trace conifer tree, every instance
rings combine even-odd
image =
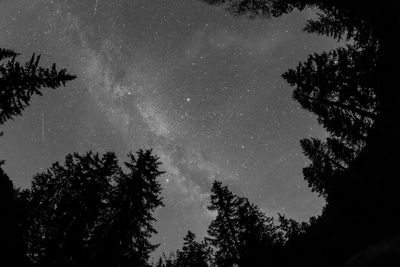
[[[55,89],[61,86],[65,86],[66,82],[70,81],[76,78],[76,76],[67,73],[66,69],[57,70],[55,63],[51,68],[44,68],[39,66],[40,57],[33,54],[30,60],[23,65],[15,59],[19,54],[11,50],[0,48],[0,124],[2,124],[13,117],[21,115],[23,110],[28,106],[30,100],[33,95],[42,95],[42,88],[48,88]]]
[[[15,190],[11,180],[1,166],[5,163],[1,160],[0,165],[0,212],[1,216],[0,227],[0,265],[5,267],[12,266],[31,266],[31,263],[25,253],[25,248],[22,235],[20,230],[19,209],[17,197],[17,190]]]
[[[349,167],[351,163],[356,157],[360,151],[360,148],[346,146],[339,138],[332,137],[328,137],[325,142],[315,138],[302,139],[300,143],[304,153],[311,161],[309,165],[303,168],[304,179],[306,180],[313,191],[318,193],[327,199],[335,184],[335,175],[345,170]]]
[[[212,211],[217,211],[217,216],[211,223],[208,230],[209,239],[215,250],[215,261],[218,266],[231,266],[236,263],[239,266],[263,266],[267,260],[271,264],[277,260],[275,257],[280,249],[282,238],[272,218],[265,215],[254,205],[249,202],[248,199],[234,195],[227,187],[222,185],[221,182],[215,181],[212,188],[211,203],[208,208]]]
[[[249,202],[247,198],[241,198],[237,212],[237,217],[239,229],[240,257],[239,266],[265,266],[267,261],[271,266],[279,263],[279,256],[282,246],[283,239],[278,226],[274,224],[274,219],[271,217],[267,217],[264,213],[259,210],[257,206]]]
[[[102,156],[90,152],[83,155],[76,154],[68,155],[63,166],[58,163],[53,164],[49,170],[34,177],[31,187],[25,197],[28,204],[28,218],[25,235],[27,239],[29,255],[38,266],[68,265],[75,266],[93,266],[97,265],[120,266],[148,266],[149,255],[157,246],[150,243],[149,238],[156,232],[152,225],[154,218],[152,214],[154,210],[162,204],[160,196],[160,185],[156,179],[163,173],[157,169],[159,165],[158,158],[152,155],[150,151],[144,151],[140,150],[136,157],[129,153],[129,161],[125,163],[129,171],[123,172],[114,153],[107,153]]]
[[[258,17],[280,16],[295,9],[301,10],[308,6],[316,6],[321,10],[317,14],[317,18],[308,20],[304,30],[309,33],[329,36],[336,39],[350,41],[347,45],[328,52],[310,55],[304,63],[300,63],[297,68],[286,71],[282,76],[290,85],[295,87],[293,98],[300,103],[302,107],[316,114],[319,122],[331,135],[326,142],[309,139],[302,140],[301,145],[305,154],[310,158],[311,164],[303,170],[305,177],[312,189],[327,198],[333,187],[337,188],[337,178],[362,151],[379,115],[380,105],[376,89],[379,84],[379,75],[377,66],[381,47],[376,34],[370,24],[362,17],[356,16],[340,2],[335,4],[322,1],[307,1],[285,0],[281,1],[269,0],[203,0],[211,5],[224,5],[228,11],[236,15],[246,15],[253,18]]]
[[[209,265],[210,251],[207,245],[204,241],[200,243],[195,240],[196,238],[195,234],[190,231],[189,230],[187,234],[184,238],[184,242],[182,250],[178,251],[177,254],[174,266],[177,267],[191,266],[194,267],[208,267]]]
[[[42,95],[41,89],[45,87],[55,89],[76,77],[68,74],[65,69],[57,71],[55,64],[50,68],[39,67],[40,56],[33,55],[31,59],[23,67],[16,59],[18,53],[8,49],[4,49],[0,48],[0,125],[3,125],[6,121],[22,114],[23,109],[28,106],[32,95]],[[25,248],[21,231],[21,220],[24,220],[24,215],[20,214],[21,208],[18,200],[19,192],[15,190],[11,180],[7,175],[2,168],[4,161],[0,161],[0,186],[1,196],[0,205],[3,216],[1,226],[0,257],[2,262],[0,265],[5,266],[28,266],[31,264],[25,253]],[[1,137],[3,132],[0,132]]]
[[[217,216],[211,223],[208,229],[208,233],[210,237],[210,243],[214,246],[216,251],[215,256],[215,261],[218,266],[230,266],[235,263],[238,264],[240,257],[240,245],[238,237],[238,228],[236,218],[238,199],[233,193],[228,190],[227,186],[223,186],[221,182],[215,181],[213,184],[211,191],[211,202],[208,208],[211,211],[217,212]]]
[[[160,196],[161,192],[161,186],[158,181],[157,178],[165,172],[159,171],[159,158],[153,155],[151,150],[139,150],[136,158],[131,152],[128,156],[130,160],[124,163],[129,172],[116,178],[117,184],[112,196],[112,203],[114,210],[111,224],[113,231],[112,237],[116,243],[114,249],[119,250],[124,259],[126,257],[126,263],[120,265],[132,264],[136,266],[145,266],[148,260],[150,255],[158,246],[150,243],[149,239],[152,235],[157,233],[152,224],[155,220],[152,214],[158,207],[163,206],[162,200]]]
[[[397,191],[399,180],[392,174],[397,172],[398,157],[396,153],[400,146],[399,137],[400,128],[397,122],[400,93],[397,89],[399,53],[393,33],[387,30],[398,26],[396,12],[398,5],[391,1],[386,1],[378,5],[373,2],[352,1],[276,0],[202,0],[213,5],[224,5],[227,10],[235,15],[245,15],[253,18],[258,17],[280,16],[295,9],[302,10],[307,7],[318,8],[317,19],[310,19],[305,28],[306,32],[329,36],[341,41],[348,41],[348,45],[331,51],[312,55],[295,69],[287,71],[283,76],[295,89],[293,97],[306,109],[316,114],[319,121],[331,135],[324,141],[311,138],[302,140],[301,145],[305,154],[310,158],[311,164],[302,170],[312,189],[326,198],[327,204],[323,214],[299,236],[307,237],[308,242],[299,241],[293,250],[305,252],[308,250],[316,252],[302,263],[295,262],[297,266],[321,266],[320,260],[324,260],[323,265],[341,266],[345,260],[366,244],[387,235],[398,234],[399,210]]]
[[[378,104],[376,95],[374,91],[375,85],[374,72],[376,57],[373,56],[376,52],[373,47],[369,50],[359,50],[349,45],[345,48],[339,48],[328,53],[325,52],[319,55],[315,54],[310,56],[305,63],[300,63],[296,69],[285,72],[283,76],[289,84],[296,87],[293,94],[293,98],[300,103],[302,107],[314,113],[318,116],[318,120],[325,128],[328,132],[353,144],[358,145],[365,140],[378,114]]]

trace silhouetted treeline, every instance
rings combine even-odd
[[[33,95],[42,95],[42,88],[48,88],[55,89],[61,86],[65,86],[66,82],[70,81],[76,78],[75,76],[67,73],[66,69],[56,70],[56,63],[50,68],[39,67],[40,57],[33,54],[30,60],[23,65],[15,59],[19,54],[11,50],[0,48],[0,62],[2,63],[0,66],[0,124],[2,124],[16,116],[20,116],[24,108],[28,106],[30,100]]]
[[[75,76],[68,74],[65,69],[57,70],[55,64],[50,68],[39,67],[40,56],[33,55],[30,61],[29,61],[22,66],[16,59],[19,54],[11,50],[0,48],[0,125],[2,125],[8,120],[13,119],[13,117],[21,115],[22,111],[27,107],[32,96],[36,94],[41,96],[43,88],[50,88],[55,89],[74,79]],[[25,250],[26,246],[21,229],[21,224],[25,219],[18,197],[19,191],[15,189],[11,180],[2,168],[5,160],[1,160],[0,165],[0,266],[28,266],[32,265],[26,254]],[[0,132],[0,136],[4,133]]]
[[[308,7],[318,7],[321,12],[316,19],[307,21],[305,31],[347,41],[347,45],[331,51],[311,55],[295,68],[284,73],[283,77],[294,89],[293,97],[301,106],[317,115],[318,120],[330,135],[325,141],[312,138],[300,140],[300,145],[311,163],[303,169],[304,177],[312,190],[324,197],[327,203],[321,215],[304,224],[281,216],[275,220],[267,216],[245,198],[236,196],[218,181],[213,184],[209,210],[217,214],[209,227],[207,237],[202,241],[196,241],[195,235],[190,232],[184,237],[183,248],[156,261],[157,266],[388,266],[390,260],[399,260],[397,256],[400,252],[400,203],[397,192],[400,187],[400,181],[397,177],[400,146],[400,127],[398,120],[400,97],[398,86],[398,64],[400,57],[394,33],[389,30],[398,27],[398,4],[390,1],[373,2],[369,1],[289,0],[201,0],[213,5],[223,5],[234,15],[246,15],[253,19],[286,14],[296,9],[303,10]],[[139,151],[137,155],[130,154],[124,172],[112,152],[101,156],[94,153],[68,155],[64,165],[56,163],[47,171],[34,177],[31,188],[24,190],[15,189],[6,173],[0,168],[1,256],[2,266],[89,266],[93,265],[124,266],[148,266],[150,253],[157,247],[148,240],[155,233],[153,211],[162,204],[160,197],[160,186],[156,179],[160,175],[158,158],[149,151]],[[10,50],[0,49],[0,124],[21,114],[34,94],[41,94],[41,88],[57,88],[75,78],[64,70],[57,71],[55,66],[49,69],[38,67],[39,58],[35,56],[23,66],[15,60],[17,54]]]
[[[282,261],[282,254],[287,241],[291,237],[298,236],[303,230],[306,224],[299,224],[280,215],[279,220],[280,224],[272,218],[267,216],[246,198],[235,195],[229,190],[227,186],[223,186],[221,182],[215,181],[212,187],[211,202],[207,209],[216,213],[216,217],[211,223],[208,229],[208,236],[201,242],[195,241],[195,235],[189,231],[184,239],[184,244],[182,249],[177,251],[166,257],[165,255],[158,260],[155,266],[160,267],[207,266],[265,266],[265,261],[271,266],[278,266]]]
[[[124,164],[129,171],[123,172],[114,153],[107,153],[102,156],[92,153],[67,155],[64,165],[56,163],[45,172],[34,176],[31,188],[24,191],[19,196],[26,205],[26,222],[22,227],[27,249],[27,254],[37,266],[146,266],[150,254],[158,246],[150,243],[149,239],[156,231],[152,225],[154,218],[152,213],[158,207],[163,205],[160,196],[161,187],[156,178],[162,174],[158,169],[159,162],[157,157],[153,156],[150,150],[144,151],[140,150],[135,157],[132,153],[128,155],[129,160]]]
[[[400,127],[398,121],[400,98],[398,87],[398,63],[400,59],[396,39],[390,29],[399,27],[398,12],[399,4],[394,1],[375,1],[257,0],[201,0],[209,4],[222,6],[229,12],[235,15],[244,15],[253,19],[257,18],[276,17],[289,13],[296,9],[301,10],[310,7],[317,7],[320,11],[316,19],[310,19],[304,28],[306,32],[329,36],[339,41],[347,41],[346,45],[332,51],[310,55],[306,61],[283,74],[283,78],[294,88],[293,98],[305,108],[317,115],[318,120],[330,135],[325,141],[312,138],[301,140],[301,147],[311,163],[303,169],[304,176],[312,190],[324,197],[327,203],[321,216],[312,219],[309,224],[299,236],[288,240],[284,254],[288,259],[288,266],[341,266],[347,262],[351,266],[361,266],[362,258],[369,258],[373,266],[385,266],[371,260],[386,251],[400,251],[400,209],[398,193],[400,182],[397,178],[400,143]],[[374,250],[375,256],[367,257],[364,253],[373,254]],[[400,265],[398,258],[395,266]]]

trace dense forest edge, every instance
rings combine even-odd
[[[122,167],[114,153],[109,152],[102,155],[93,152],[68,154],[63,163],[56,162],[47,171],[34,175],[30,189],[15,188],[10,178],[1,167],[6,162],[0,161],[0,210],[2,217],[0,228],[0,266],[155,266],[160,267],[195,266],[400,266],[400,241],[397,167],[400,130],[397,120],[399,96],[397,73],[400,56],[395,40],[395,34],[387,29],[396,29],[399,23],[397,12],[400,6],[394,2],[369,3],[364,1],[297,0],[200,0],[208,4],[222,7],[234,16],[246,16],[250,19],[265,19],[312,7],[320,11],[315,19],[309,19],[303,31],[346,41],[346,45],[334,50],[311,55],[295,68],[288,70],[281,75],[294,89],[293,98],[305,109],[315,114],[330,136],[324,140],[309,138],[300,140],[300,146],[311,163],[303,169],[304,178],[312,190],[327,200],[322,214],[302,223],[281,215],[277,218],[269,217],[245,197],[233,194],[227,186],[218,181],[213,182],[208,209],[216,215],[208,228],[208,236],[201,241],[189,230],[183,240],[182,249],[153,261],[149,259],[159,244],[152,244],[149,238],[157,232],[153,226],[155,209],[162,208],[161,186],[157,179],[162,175],[159,158],[150,150],[141,150],[127,155]],[[40,67],[40,56],[33,55],[25,65],[17,61],[18,54],[12,50],[0,49],[0,125],[21,115],[33,96],[43,94],[45,89],[58,89],[76,78],[64,69],[59,70],[55,64],[49,68]]]

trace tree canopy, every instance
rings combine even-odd
[[[65,86],[66,82],[70,81],[76,78],[76,76],[69,74],[66,69],[57,70],[56,64],[53,64],[51,68],[44,68],[39,66],[40,56],[33,55],[29,61],[22,65],[20,62],[16,61],[16,58],[19,54],[11,50],[0,48],[0,78],[0,124],[2,124],[16,116],[20,116],[22,112],[29,104],[30,100],[33,95],[42,95],[42,88],[48,88],[55,89],[61,86]]]
[[[19,54],[12,50],[0,48],[0,125],[3,125],[6,121],[22,114],[22,112],[29,104],[32,95],[42,95],[41,89],[46,88],[50,88],[55,89],[66,84],[66,82],[73,80],[75,76],[67,73],[66,68],[58,71],[55,64],[50,68],[39,67],[40,56],[33,55],[31,59],[23,66],[15,59]],[[17,192],[11,180],[2,168],[4,161],[0,160],[0,192],[1,198],[0,203],[2,218],[0,233],[1,238],[0,243],[0,255],[2,262],[6,266],[29,266],[30,262],[25,254],[25,246],[21,232],[20,225],[24,216],[21,212],[21,206],[18,201]],[[4,133],[0,132],[0,136]]]
[[[400,56],[392,34],[387,31],[396,21],[395,11],[387,0],[380,5],[364,1],[270,0],[201,0],[209,4],[223,6],[233,15],[243,15],[252,18],[277,17],[297,9],[302,10],[308,7],[319,7],[317,18],[309,20],[304,28],[306,32],[329,36],[337,40],[345,40],[348,44],[334,50],[311,55],[295,68],[284,73],[283,78],[294,88],[293,97],[302,107],[316,115],[319,122],[330,135],[324,140],[309,138],[300,141],[301,148],[311,162],[302,171],[312,190],[326,198],[327,204],[319,217],[310,219],[309,223],[300,223],[282,216],[276,221],[262,212],[246,198],[235,195],[217,180],[212,186],[209,210],[217,214],[208,229],[208,237],[199,243],[190,230],[184,238],[183,247],[168,258],[160,259],[156,266],[263,266],[267,263],[277,266],[343,266],[347,261],[354,266],[364,254],[356,252],[378,240],[387,239],[388,235],[398,235],[399,211],[397,192],[400,182],[390,173],[397,170],[397,157],[388,152],[400,150],[400,127],[397,122],[400,92],[391,88],[397,83],[397,66]],[[140,151],[135,155],[130,153],[124,168],[120,167],[114,153],[101,154],[93,153],[67,155],[64,165],[55,162],[47,171],[34,176],[31,188],[24,190],[15,190],[10,179],[0,166],[0,211],[3,215],[0,246],[2,261],[15,260],[13,265],[26,266],[31,264],[25,254],[38,266],[65,265],[77,266],[98,265],[123,266],[148,266],[149,255],[158,247],[149,240],[156,231],[153,226],[155,210],[162,205],[161,188],[157,179],[161,174],[158,158],[149,151]],[[0,125],[20,114],[29,105],[32,95],[41,95],[43,88],[57,88],[74,79],[65,69],[39,67],[40,57],[35,55],[24,65],[15,60],[18,54],[11,50],[0,49]]]
[[[372,2],[359,1],[271,0],[202,0],[208,4],[223,6],[229,12],[235,15],[243,15],[252,18],[278,17],[295,9],[302,10],[308,7],[318,8],[316,19],[310,19],[304,27],[306,32],[329,36],[339,41],[347,41],[345,45],[331,51],[311,55],[294,69],[289,70],[283,74],[283,78],[294,88],[293,97],[303,107],[316,115],[320,124],[328,131],[329,137],[323,141],[313,138],[303,139],[300,143],[305,154],[310,160],[310,164],[303,169],[303,173],[312,190],[325,197],[327,204],[322,215],[301,235],[303,241],[290,242],[301,252],[304,246],[317,253],[308,256],[308,264],[312,264],[311,259],[323,259],[318,255],[325,255],[331,264],[343,262],[364,245],[391,235],[399,235],[398,227],[400,208],[396,191],[400,183],[393,175],[397,170],[398,157],[396,153],[400,148],[400,127],[397,122],[400,93],[396,89],[398,82],[397,74],[399,55],[395,39],[388,29],[399,25],[395,11],[400,5],[390,1],[384,1],[378,5]],[[312,245],[312,241],[324,243],[319,248]]]
[[[230,191],[227,186],[223,186],[221,182],[215,181],[212,187],[211,202],[208,208],[211,211],[217,212],[217,216],[211,223],[208,230],[209,240],[215,251],[215,261],[218,266],[230,266],[233,264],[240,266],[263,266],[259,265],[267,256],[269,261],[272,265],[276,260],[275,255],[282,241],[282,237],[279,232],[272,217],[268,217],[262,212],[246,198],[237,196]]]
[[[125,164],[129,172],[124,172],[119,165],[115,154],[109,152],[101,156],[96,153],[92,153],[67,155],[64,165],[55,162],[46,172],[38,174],[33,178],[32,185],[21,197],[25,197],[27,206],[27,225],[24,227],[29,257],[39,266],[48,266],[53,265],[64,266],[68,265],[79,266],[99,265],[126,266],[147,266],[150,253],[158,246],[148,240],[156,231],[151,224],[154,220],[153,213],[158,207],[163,205],[160,195],[161,188],[157,178],[163,173],[158,170],[159,163],[157,157],[153,156],[150,150],[146,151],[140,150],[135,157],[132,153],[128,155],[129,160]]]

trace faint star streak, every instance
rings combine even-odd
[[[42,138],[43,146],[45,143],[45,138],[44,123],[44,113],[42,110]]]
[[[98,4],[99,0],[96,0],[94,8],[94,16],[96,16]]]

